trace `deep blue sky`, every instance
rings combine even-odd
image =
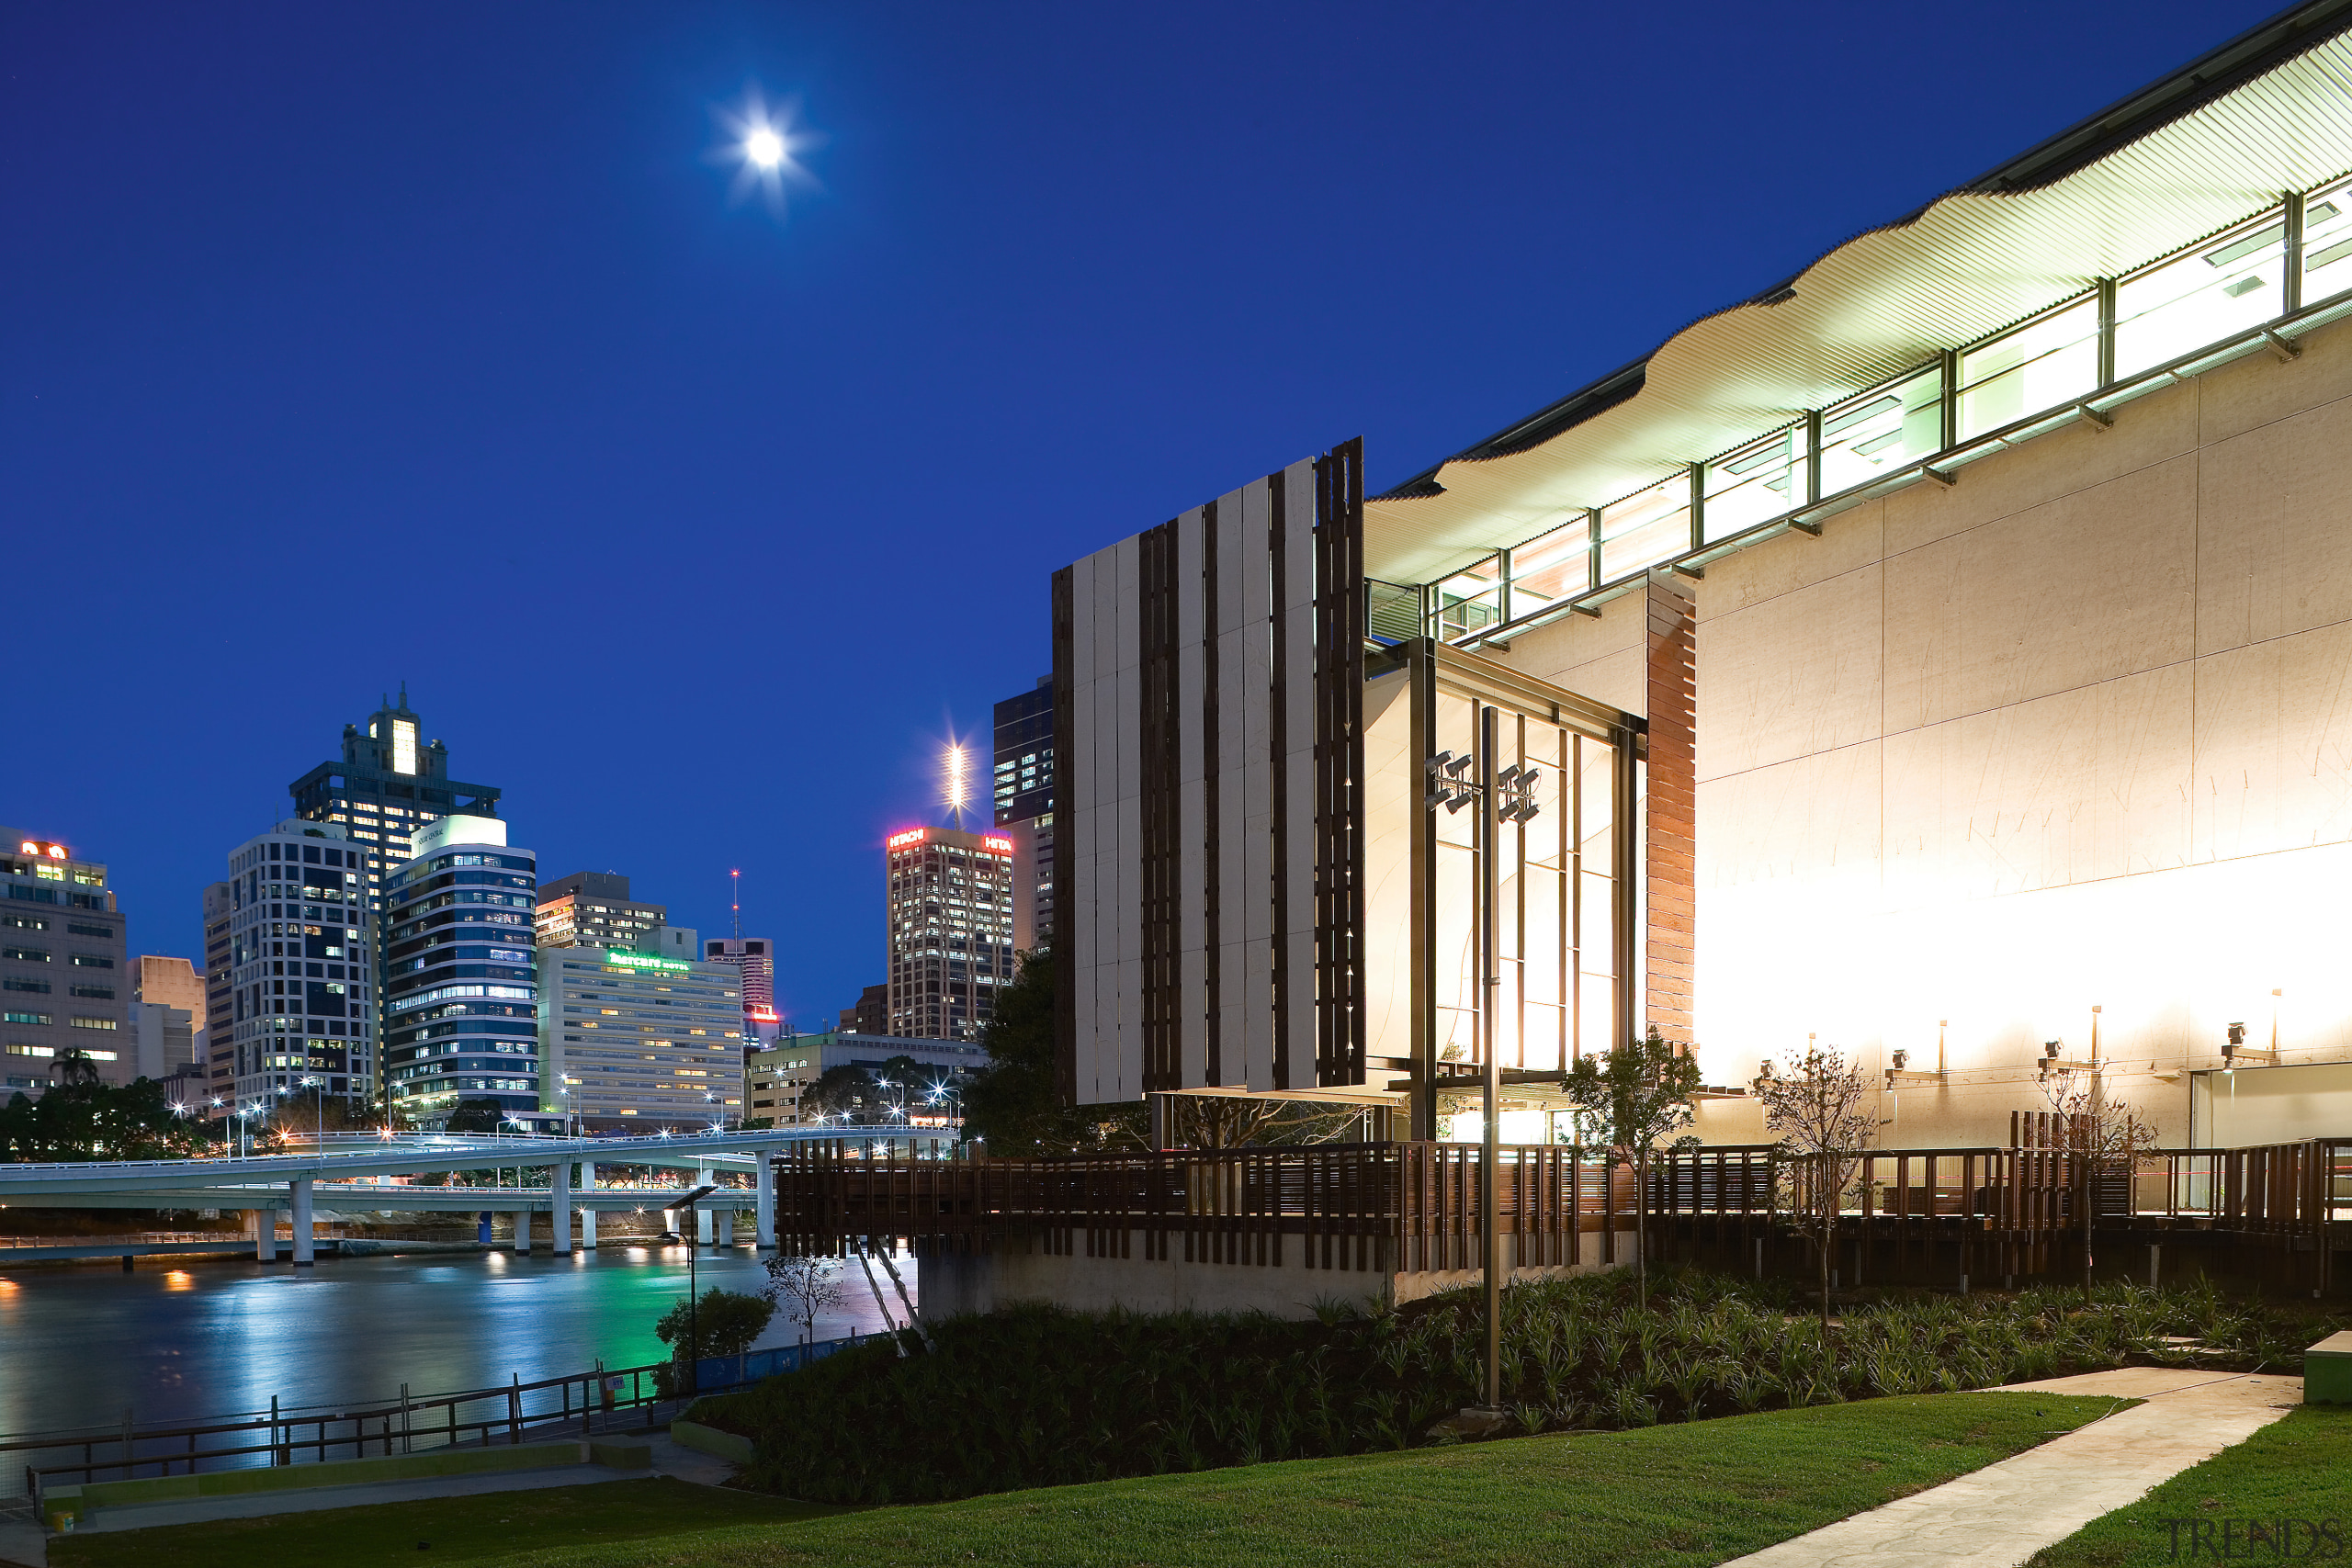
[[[1289,460],[1363,434],[1374,482],[1393,483],[2259,20],[2270,4],[1906,6],[672,5],[21,4],[0,8],[0,525],[9,583],[0,820],[111,862],[136,951],[198,954],[198,896],[229,849],[285,812],[286,788],[401,681],[461,778],[503,785],[515,841],[539,851],[543,874],[615,868],[683,922],[724,931],[726,872],[743,868],[749,932],[780,940],[779,1005],[813,1028],[882,974],[880,837],[933,811],[933,752],[1047,668],[1046,582],[1052,568]],[[784,219],[729,200],[718,117],[754,92],[798,102],[816,179]]]

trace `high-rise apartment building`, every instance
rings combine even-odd
[[[670,957],[657,952],[582,945],[543,948],[538,953],[540,1043],[546,1071],[541,1109],[574,1117],[582,1130],[695,1128],[739,1118],[741,1102],[742,1022],[740,973],[730,964]],[[679,927],[662,930],[689,937],[683,952],[693,954],[692,932]]]
[[[706,962],[732,964],[740,971],[744,1037],[745,1041],[775,1039],[781,1022],[775,1003],[775,944],[770,939],[739,938],[706,939],[703,944]]]
[[[629,878],[614,873],[578,872],[541,886],[535,920],[538,946],[642,947],[650,932],[667,923],[666,906],[631,901]]]
[[[221,1111],[265,1109],[278,1099],[311,1092],[368,1104],[374,1097],[377,1054],[375,931],[365,878],[366,852],[347,839],[344,826],[289,819],[239,846],[229,857],[229,1018],[207,1030],[210,1093],[224,1100]]]
[[[1014,899],[1013,944],[1023,952],[1043,942],[1053,929],[1055,874],[1055,690],[1051,675],[1040,677],[1035,689],[994,705],[993,822],[1014,844],[1016,876]]]
[[[509,1112],[537,1112],[541,1106],[534,914],[537,900],[535,854],[506,843],[506,823],[496,818],[458,814],[443,817],[413,835],[414,859],[387,874],[383,886],[386,982],[384,1056],[388,1109],[401,1122],[439,1123],[465,1100],[492,1100]]]
[[[205,1064],[204,1111],[215,1120],[227,1118],[234,1100],[234,1065],[233,1036],[235,981],[233,953],[235,903],[229,882],[210,884],[203,891],[204,973],[205,1002],[198,1059]]]
[[[1014,846],[1007,836],[925,826],[892,835],[887,841],[889,1034],[918,1039],[974,1040],[993,1012],[995,990],[1012,979],[1013,961]]]
[[[381,910],[383,879],[412,859],[414,833],[446,814],[496,817],[500,789],[449,779],[447,750],[441,740],[422,741],[418,716],[408,707],[404,684],[396,706],[389,700],[361,726],[345,726],[342,761],[321,763],[289,785],[298,816],[308,820],[344,825],[363,856],[363,873],[370,908]]]
[[[89,1058],[103,1081],[125,1085],[134,1074],[126,1041],[130,983],[126,974],[125,920],[116,908],[105,864],[79,858],[65,844],[0,828],[0,1094],[38,1096],[50,1084],[56,1062],[77,1053]]]

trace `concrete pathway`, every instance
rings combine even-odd
[[[2301,1378],[2136,1367],[2017,1385],[1996,1391],[2139,1398],[2147,1402],[1961,1478],[1734,1561],[1724,1568],[2010,1568],[2101,1515],[2130,1504],[2169,1477],[2243,1440],[2301,1402]]]
[[[734,1475],[736,1466],[728,1461],[676,1443],[665,1429],[651,1436],[653,1471],[659,1474],[701,1485],[722,1486]]]

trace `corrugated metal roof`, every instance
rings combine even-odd
[[[1778,289],[1686,327],[1656,352],[1365,505],[1367,572],[1400,583],[1429,581],[1558,525],[1566,512],[1600,505],[1926,362],[2276,205],[2284,191],[2308,189],[2352,169],[2352,45],[2346,6],[2303,6],[2289,17],[2324,13],[2337,33],[2218,94],[2196,73],[2176,73],[2190,106],[2126,141],[2098,117],[1901,220],[1843,243]],[[2036,184],[2033,160],[2072,171]]]

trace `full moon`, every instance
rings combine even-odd
[[[746,154],[753,164],[763,169],[774,169],[783,162],[785,148],[781,137],[772,130],[763,127],[752,131],[744,142]]]

